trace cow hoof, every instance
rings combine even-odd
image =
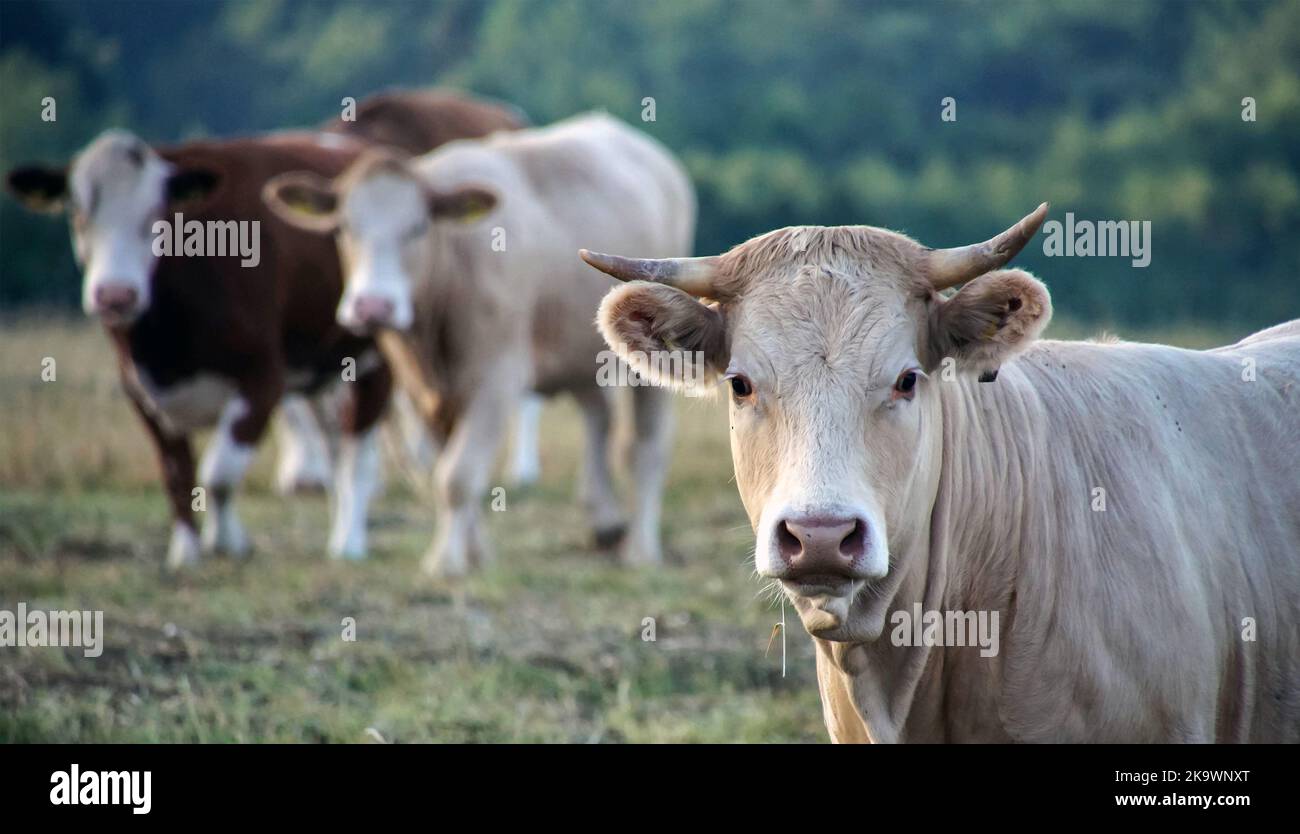
[[[201,562],[201,546],[199,538],[190,526],[178,523],[174,526],[166,558],[165,567],[170,571],[176,571],[195,566]]]
[[[356,545],[341,547],[331,545],[328,549],[329,557],[336,561],[364,561],[367,555],[366,550],[364,545]]]
[[[446,559],[439,555],[431,553],[424,557],[421,563],[421,572],[425,577],[433,579],[456,579],[465,577],[469,570],[468,562],[464,559]]]
[[[658,566],[663,564],[662,554],[658,551],[635,547],[625,547],[621,555],[621,562],[627,567]]]
[[[210,516],[204,523],[202,531],[202,549],[206,552],[226,555],[238,558],[246,557],[250,550],[249,541],[241,523],[235,516],[217,513],[215,518]]]
[[[515,470],[511,473],[510,480],[512,487],[516,489],[524,489],[532,487],[536,485],[540,478],[540,469],[536,467],[523,467]]]
[[[300,478],[277,483],[277,493],[284,497],[311,495],[323,495],[327,493],[329,488],[327,483],[322,480]]]
[[[598,528],[593,531],[593,538],[596,549],[604,550],[613,549],[623,541],[627,531],[626,525],[621,524],[611,527]]]

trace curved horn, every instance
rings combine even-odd
[[[942,290],[965,282],[1005,265],[1026,245],[1043,223],[1048,213],[1048,203],[1044,202],[1038,206],[1036,210],[1002,233],[984,242],[955,248],[931,250],[927,255],[931,282],[936,290]]]
[[[647,281],[671,286],[698,297],[713,297],[715,290],[713,283],[719,256],[687,258],[637,259],[599,253],[581,249],[578,254],[589,265],[622,281]]]

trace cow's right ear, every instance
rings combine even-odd
[[[338,197],[331,181],[312,172],[300,171],[281,174],[270,179],[263,188],[263,200],[276,215],[289,224],[301,229],[321,234],[330,234],[338,229]]]
[[[729,350],[724,317],[718,305],[706,305],[682,290],[659,284],[637,281],[613,288],[603,299],[597,315],[597,326],[609,346],[631,367],[656,385],[703,392],[725,371],[729,361]]]
[[[6,177],[8,188],[27,209],[41,213],[56,214],[62,211],[66,202],[68,187],[66,169],[62,169],[39,165],[26,165],[12,169]]]

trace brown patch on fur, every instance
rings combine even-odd
[[[377,145],[387,146],[411,155],[421,154],[452,140],[467,137],[483,136],[498,130],[513,130],[526,126],[526,120],[516,111],[495,103],[439,90],[393,90],[369,97],[358,104],[355,121],[345,121],[340,117],[326,123],[322,130],[358,138]]]

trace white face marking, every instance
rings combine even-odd
[[[97,315],[114,324],[131,322],[150,306],[150,280],[157,261],[152,249],[153,223],[164,215],[166,182],[172,167],[153,152],[143,141],[124,131],[110,131],[96,140],[75,158],[69,180],[71,196],[74,251],[83,270],[82,305],[87,315]]]
[[[906,523],[924,494],[923,414],[927,381],[920,381],[913,401],[894,398],[894,386],[901,372],[918,365],[914,316],[889,281],[855,281],[827,275],[823,270],[800,269],[793,277],[787,271],[761,287],[731,311],[732,340],[729,372],[748,378],[754,393],[731,403],[732,446],[738,485],[756,529],[756,570],[763,576],[781,580],[793,597],[818,600],[814,606],[841,622],[849,604],[869,582],[884,579],[890,571],[890,537],[907,536]]]
[[[420,247],[426,245],[425,237],[429,227],[428,207],[422,189],[408,177],[386,172],[359,181],[347,194],[342,209],[341,247],[346,265],[345,290],[338,307],[337,318],[340,324],[354,331],[364,332],[380,326],[403,330],[409,328],[413,319],[412,284]]]

